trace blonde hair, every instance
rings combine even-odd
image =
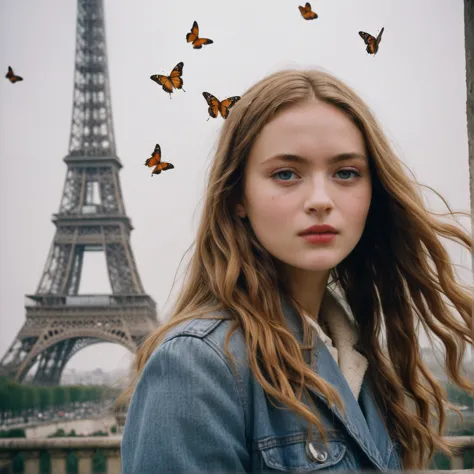
[[[471,251],[472,237],[456,226],[442,221],[425,207],[416,181],[408,176],[369,109],[353,90],[330,74],[317,70],[285,70],[270,75],[250,88],[232,110],[224,124],[210,173],[201,220],[185,284],[169,321],[154,332],[137,351],[135,366],[136,378],[122,395],[120,402],[129,398],[148,359],[170,329],[183,321],[195,318],[209,318],[209,312],[227,309],[234,321],[225,341],[225,349],[229,357],[228,340],[238,327],[245,338],[249,367],[266,393],[316,426],[325,442],[324,428],[317,415],[301,401],[301,393],[310,386],[325,396],[331,405],[344,406],[338,393],[305,363],[300,345],[285,325],[280,296],[286,289],[274,259],[258,242],[248,222],[236,216],[236,205],[242,197],[244,170],[251,147],[263,127],[280,111],[313,98],[329,103],[345,112],[363,134],[369,155],[373,184],[373,196],[364,233],[351,254],[332,271],[332,281],[349,305],[360,334],[360,343],[369,363],[368,371],[374,386],[376,399],[384,414],[390,437],[400,442],[404,469],[424,469],[438,450],[452,457],[454,445],[442,438],[447,406],[447,394],[423,362],[415,326],[421,323],[429,335],[433,332],[446,347],[446,368],[449,378],[462,389],[473,390],[474,384],[461,375],[461,365],[466,343],[473,343],[470,291],[456,281],[448,253],[440,242],[441,237],[457,242]],[[386,348],[381,347],[382,326],[385,331]],[[451,313],[450,306],[461,316],[461,321]],[[433,426],[432,416],[439,422],[438,428]]]

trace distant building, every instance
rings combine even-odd
[[[122,370],[120,369],[106,372],[99,368],[87,371],[79,371],[76,369],[66,369],[63,372],[61,379],[61,385],[107,385],[111,386],[124,387],[128,381],[128,374],[127,370]]]

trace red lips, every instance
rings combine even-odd
[[[310,234],[329,233],[337,234],[338,232],[335,228],[329,225],[314,225],[297,234],[301,236]]]

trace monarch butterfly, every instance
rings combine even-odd
[[[241,97],[239,96],[228,97],[222,101],[220,101],[213,95],[207,92],[203,92],[202,94],[209,105],[208,112],[211,118],[217,118],[220,111],[221,116],[225,119],[228,117],[230,109],[239,101]]]
[[[194,20],[192,27],[191,32],[186,34],[186,39],[188,43],[192,42],[194,50],[195,49],[201,49],[203,45],[213,44],[213,40],[206,38],[200,38],[199,35],[199,30],[198,23]]]
[[[374,54],[374,55],[378,52],[379,44],[381,41],[382,35],[384,31],[384,26],[376,38],[373,36],[365,32],[359,30],[359,34],[364,41],[367,46],[366,51],[370,54]]]
[[[305,6],[304,7],[300,6],[298,7],[302,16],[305,20],[313,20],[317,18],[318,18],[318,16],[315,12],[311,10],[311,6],[309,2],[306,2]]]
[[[153,177],[154,174],[159,174],[163,171],[174,168],[174,165],[170,163],[161,161],[161,149],[159,144],[156,144],[155,148],[152,154],[152,156],[145,161],[145,166],[151,167],[155,167],[152,172],[151,176]]]
[[[10,80],[11,83],[15,83],[19,81],[23,81],[23,78],[14,74],[13,70],[9,65],[8,67],[8,71],[5,77]]]
[[[157,74],[150,76],[150,79],[162,86],[163,90],[171,95],[174,89],[183,89],[183,81],[182,77],[184,63],[180,62],[174,67],[169,76]]]

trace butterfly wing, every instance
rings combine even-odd
[[[186,35],[186,39],[188,43],[196,41],[199,37],[199,30],[198,23],[195,21],[194,20],[192,27],[191,32]]]
[[[234,96],[226,99],[221,102],[219,108],[222,117],[225,119],[227,118],[230,110],[235,104],[235,103],[239,101],[241,97],[239,96]]]
[[[384,27],[383,27],[377,37],[376,41],[377,47],[381,41],[383,32],[384,32]]]
[[[310,12],[305,13],[304,18],[307,20],[313,20],[318,18],[318,16],[314,11],[310,11]]]
[[[216,97],[211,94],[207,92],[203,92],[202,94],[207,102],[209,106],[208,111],[209,115],[213,118],[217,118],[219,112],[220,106],[220,102]]]
[[[145,166],[152,167],[159,165],[159,164],[161,160],[161,149],[159,144],[156,144],[155,148],[150,159],[149,157],[145,162]]]
[[[305,20],[312,20],[318,18],[317,14],[311,10],[311,6],[309,2],[307,2],[304,7],[300,6],[298,7],[300,11],[301,14]]]
[[[166,162],[162,162],[158,164],[152,172],[152,176],[154,174],[159,174],[163,171],[170,169],[174,169],[174,165],[170,163]]]
[[[371,35],[365,32],[359,30],[359,34],[364,41],[367,46],[366,51],[370,54],[374,54],[375,49],[376,39]]]
[[[184,63],[180,61],[173,69],[170,74],[169,79],[173,87],[177,89],[181,89],[183,86],[183,80],[181,76],[182,76]]]
[[[160,158],[161,156],[161,148],[159,144],[156,144],[153,153],[155,153],[159,154]]]
[[[5,77],[11,81],[9,82],[15,83],[23,80],[23,78],[14,74],[13,70],[9,65],[8,67],[8,71]]]
[[[213,40],[206,38],[197,38],[193,43],[193,48],[196,49],[201,49],[203,45],[206,45],[213,44]]]
[[[150,75],[150,79],[162,86],[162,87],[165,92],[172,93],[173,91],[173,85],[170,77],[163,75],[156,74],[151,76]]]

